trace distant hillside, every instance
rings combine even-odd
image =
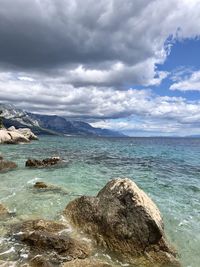
[[[65,134],[72,135],[93,136],[116,137],[121,137],[126,136],[122,134],[122,133],[106,129],[96,128],[93,127],[89,124],[85,122],[81,121],[72,121],[56,115],[47,115],[35,114],[19,109],[12,105],[0,104],[0,108],[3,112],[4,120],[4,125],[7,127],[14,126],[18,128],[20,127],[24,128],[25,127],[31,128],[36,134]]]

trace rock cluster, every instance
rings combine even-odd
[[[52,158],[47,158],[42,160],[34,159],[28,159],[25,164],[26,167],[39,168],[43,167],[47,167],[55,165],[61,162],[61,161],[60,157],[50,157]]]
[[[17,240],[18,244],[28,248],[28,259],[27,266],[36,267],[104,267],[117,267],[116,264],[101,261],[97,256],[97,250],[105,254],[112,255],[112,259],[121,261],[124,266],[151,267],[167,267],[180,266],[179,262],[176,258],[176,251],[169,244],[165,236],[162,217],[155,203],[131,180],[118,178],[111,181],[98,193],[96,197],[83,196],[72,201],[68,204],[64,211],[64,215],[71,226],[58,222],[40,219],[41,220],[30,220],[18,224],[12,225],[9,237]],[[48,186],[42,182],[37,182],[36,188],[48,189]],[[2,211],[7,212],[5,208],[2,205]],[[73,232],[70,231],[72,225]]]
[[[30,129],[26,128],[22,129],[15,129],[15,127],[13,126],[7,129],[0,129],[0,144],[10,144],[27,143],[31,141],[29,140],[34,140],[38,139],[37,136],[32,133]]]
[[[95,240],[99,246],[104,247],[122,258],[129,263],[139,266],[165,266],[168,264],[171,266],[179,266],[174,249],[169,245],[165,237],[163,222],[161,215],[157,207],[149,197],[132,181],[128,179],[116,179],[111,181],[98,193],[97,197],[90,197],[84,196],[74,200],[68,204],[64,212],[65,216],[69,219],[72,224],[83,231]]]

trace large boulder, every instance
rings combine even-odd
[[[16,168],[17,166],[17,164],[11,161],[4,160],[2,156],[0,156],[0,172],[4,171],[8,171]]]
[[[28,159],[25,164],[26,167],[36,168],[47,167],[55,165],[57,165],[57,164],[62,162],[60,158],[61,157],[50,157],[52,158],[47,158],[42,160],[34,159]]]
[[[29,140],[36,140],[37,138],[37,136],[32,133],[30,129],[26,128],[22,129],[15,129],[15,127],[13,126],[7,129],[1,129],[0,132],[0,144],[10,144],[27,143],[31,141]]]
[[[29,248],[29,258],[33,259],[38,255],[42,255],[42,258],[33,260],[32,265],[34,265],[37,261],[42,262],[48,262],[54,266],[64,261],[70,261],[76,259],[83,259],[89,256],[91,249],[88,243],[78,240],[74,238],[70,237],[66,230],[68,230],[66,225],[57,222],[44,220],[30,220],[13,226],[10,235],[15,238],[18,242],[26,244]]]
[[[64,212],[65,215],[72,224],[82,230],[96,241],[98,245],[102,246],[108,249],[124,259],[126,262],[140,266],[165,266],[168,264],[171,266],[179,266],[174,249],[168,244],[165,237],[163,221],[159,210],[152,200],[132,181],[126,178],[122,179],[118,178],[111,181],[100,191],[96,197],[90,197],[84,196],[74,200],[68,204]]]

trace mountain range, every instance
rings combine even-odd
[[[3,112],[2,117],[3,115],[3,122],[5,127],[15,126],[17,128],[30,128],[34,133],[39,135],[42,134],[59,135],[57,134],[64,135],[68,135],[91,136],[114,137],[124,137],[125,135],[119,132],[106,129],[92,127],[90,124],[82,121],[74,120],[67,120],[66,118],[55,115],[46,115],[31,113],[17,108],[13,105],[9,104],[0,104],[0,108]]]

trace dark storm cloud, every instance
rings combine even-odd
[[[50,67],[61,64],[70,63],[82,63],[100,62],[117,60],[136,63],[152,55],[153,51],[147,47],[142,53],[135,53],[138,49],[134,36],[129,35],[131,30],[127,24],[127,19],[141,12],[144,3],[149,1],[128,1],[124,8],[121,8],[122,1],[64,1],[56,0],[34,1],[17,0],[13,1],[9,0],[2,0],[0,8],[0,62],[20,67]],[[124,34],[120,31],[127,29],[127,38],[124,40]]]

